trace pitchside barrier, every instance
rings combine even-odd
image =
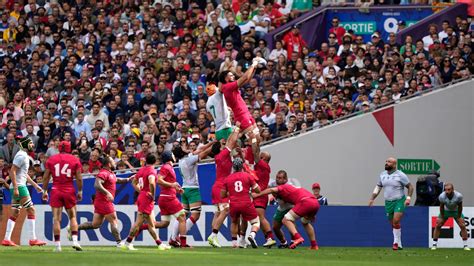
[[[317,237],[320,246],[349,246],[359,247],[390,246],[393,240],[391,227],[387,221],[383,207],[341,206],[322,206],[314,223]],[[439,211],[438,207],[410,207],[406,209],[402,224],[402,239],[405,247],[428,247],[431,243],[432,231]],[[212,231],[211,224],[215,207],[210,205],[211,201],[211,189],[215,179],[215,167],[213,163],[199,165],[198,170],[203,203],[202,214],[196,225],[192,227],[188,234],[189,244],[196,246],[204,246],[208,244],[206,240]],[[134,203],[134,192],[131,184],[118,184],[115,200],[121,238],[126,238],[137,215],[137,209]],[[41,194],[37,193],[33,188],[29,187],[32,198],[36,206],[36,213],[37,221],[36,225],[38,237],[47,241],[52,244],[53,236],[52,227],[53,219],[50,207],[41,200]],[[79,203],[77,216],[80,223],[92,220],[93,215],[92,196],[96,193],[93,187],[94,177],[84,177],[84,184],[83,201]],[[80,240],[82,245],[112,245],[114,241],[108,224],[106,221],[100,229],[80,232]],[[458,226],[450,218],[442,229],[438,247],[461,247],[462,243]],[[465,216],[464,220],[468,229],[470,246],[473,246],[474,226],[474,207],[465,207],[463,212]],[[226,219],[219,235],[220,244],[231,246],[230,227],[230,220]],[[147,232],[139,235],[135,241],[136,245],[153,245],[154,243]],[[26,234],[21,234],[21,226],[13,232],[13,240],[24,244],[28,241]],[[66,227],[69,223],[67,215],[63,213],[61,228],[62,241],[66,245]],[[3,219],[0,225],[0,239],[3,239],[9,206],[5,205]],[[270,205],[266,213],[267,219],[271,221],[277,206]],[[160,228],[159,233],[161,239],[165,240],[169,239],[169,230]],[[257,237],[258,244],[264,243],[264,237],[260,232]],[[24,210],[17,223],[19,226],[23,223]],[[304,230],[298,221],[298,230],[306,237]],[[160,220],[159,209],[157,205],[154,210],[157,215],[156,219]],[[176,168],[178,182],[182,182],[180,171]],[[7,191],[5,203],[10,203],[10,196]],[[131,174],[118,174],[119,177],[125,177]],[[290,239],[289,234],[285,231],[287,239]],[[298,180],[292,179],[297,186]],[[306,240],[305,245],[310,243]]]

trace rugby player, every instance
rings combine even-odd
[[[217,89],[216,85],[211,84],[205,89],[209,97],[206,105],[206,109],[211,115],[214,121],[216,126],[216,130],[215,134],[218,141],[222,139],[227,140],[232,132],[232,127],[230,119],[230,113],[227,104],[221,91]]]
[[[154,207],[156,187],[157,173],[154,167],[157,158],[152,154],[148,154],[146,157],[146,165],[139,170],[133,179],[133,185],[139,187],[139,195],[137,201],[138,215],[128,237],[125,242],[124,247],[129,250],[136,250],[131,243],[145,221],[147,222],[148,228],[151,235],[157,245],[159,250],[164,250],[169,249],[168,246],[164,245],[158,236],[155,230],[154,212],[153,211]]]
[[[446,183],[444,187],[444,192],[440,194],[439,198],[440,204],[440,213],[437,220],[435,229],[433,233],[433,243],[432,250],[436,250],[440,233],[441,228],[447,220],[451,217],[454,219],[460,228],[461,232],[461,236],[463,240],[463,249],[470,252],[470,248],[468,246],[468,235],[464,220],[464,215],[462,214],[463,204],[463,195],[459,192],[455,190],[452,183]]]
[[[260,221],[255,208],[249,195],[249,191],[253,190],[254,192],[259,193],[260,191],[259,186],[251,175],[243,171],[243,165],[244,163],[242,158],[237,157],[233,161],[233,167],[234,173],[225,178],[224,184],[221,193],[221,197],[224,198],[229,197],[230,209],[230,215],[232,220],[231,229],[231,234],[234,248],[237,247],[237,236],[239,232],[239,226],[241,218],[245,222],[250,222],[252,227],[248,240],[254,249],[258,247],[255,237],[260,227]]]
[[[35,229],[35,209],[30,195],[26,185],[27,181],[29,183],[40,193],[42,192],[42,188],[31,179],[28,173],[31,158],[27,152],[32,152],[34,149],[34,145],[32,141],[28,136],[23,138],[18,138],[17,141],[20,149],[14,157],[12,167],[10,171],[10,178],[12,182],[10,186],[10,192],[12,196],[11,215],[8,221],[4,239],[1,244],[4,246],[17,246],[11,239],[11,235],[13,231],[21,208],[25,208],[27,213],[26,225],[29,237],[30,238],[29,243],[30,246],[41,246],[46,245],[46,242],[37,239]]]
[[[186,154],[189,146],[184,148],[180,147],[176,148],[173,153],[178,156],[180,172],[183,180],[183,193],[181,197],[183,207],[186,212],[191,214],[186,221],[186,231],[187,233],[198,220],[200,218],[202,202],[199,186],[198,167],[198,162],[208,157],[212,150],[212,146],[215,142],[210,142],[198,149],[196,144],[195,149]],[[179,223],[175,222],[173,225],[172,234],[169,243],[172,246],[178,247],[179,243],[178,239]]]
[[[82,192],[83,184],[81,172],[82,172],[82,166],[78,158],[70,154],[71,152],[71,143],[68,141],[61,141],[58,148],[60,153],[52,156],[46,161],[45,170],[43,177],[43,187],[44,188],[42,199],[47,202],[49,197],[47,189],[49,181],[52,176],[53,180],[51,191],[50,204],[53,214],[53,230],[55,246],[55,251],[60,252],[61,248],[60,235],[62,211],[65,208],[69,218],[70,224],[67,230],[71,232],[71,239],[73,243],[72,247],[78,251],[83,251],[78,242],[78,226],[76,216],[76,207],[77,201],[82,201]],[[75,178],[77,185],[77,195],[74,185]]]
[[[401,171],[397,169],[397,160],[390,156],[385,163],[385,170],[380,175],[379,181],[375,187],[373,192],[369,201],[369,206],[373,206],[375,200],[383,187],[384,189],[385,207],[386,215],[393,229],[393,233],[394,239],[392,248],[395,250],[402,250],[401,231],[401,225],[400,223],[406,206],[409,206],[414,189],[407,176]],[[404,188],[408,188],[408,196],[405,196]]]
[[[293,249],[304,242],[304,238],[299,234],[296,228],[295,221],[301,218],[301,222],[311,241],[311,249],[315,250],[319,249],[316,240],[314,229],[311,224],[314,220],[320,206],[318,201],[312,193],[303,188],[298,188],[289,184],[283,184],[276,187],[266,189],[257,195],[253,194],[254,197],[258,197],[264,195],[273,194],[285,201],[294,205],[294,207],[285,214],[282,222],[288,229],[293,238],[293,243],[288,247]]]
[[[99,228],[106,219],[110,224],[113,237],[114,237],[119,248],[123,246],[118,229],[118,221],[113,202],[114,200],[116,189],[116,184],[128,183],[130,179],[128,178],[117,178],[113,171],[115,168],[115,160],[104,153],[99,159],[102,165],[102,167],[96,176],[94,186],[96,190],[94,201],[94,213],[92,222],[86,222],[79,225],[77,230],[90,230]]]
[[[270,153],[266,152],[260,152],[260,147],[258,142],[256,138],[253,133],[249,133],[252,145],[253,157],[255,163],[254,168],[256,174],[258,178],[257,184],[259,185],[260,190],[265,190],[268,186],[270,181],[270,177],[271,169],[269,164],[271,157]],[[260,220],[262,232],[264,233],[267,242],[262,245],[265,247],[271,247],[277,243],[273,238],[273,234],[270,225],[268,221],[265,217],[265,211],[267,207],[269,198],[267,194],[253,199],[253,202],[258,214]]]
[[[220,143],[224,141],[214,143],[212,147],[212,154],[214,155],[216,168],[216,179],[212,189],[212,204],[216,205],[216,211],[212,223],[212,232],[208,239],[209,244],[214,247],[221,247],[217,240],[217,236],[220,228],[227,216],[229,211],[229,207],[228,198],[221,198],[220,194],[222,189],[225,178],[231,174],[232,170],[232,163],[231,152],[236,146],[240,130],[240,123],[237,121],[232,133],[226,141],[225,146]]]
[[[278,203],[278,206],[273,217],[272,227],[274,232],[276,236],[280,242],[279,248],[288,248],[290,244],[286,240],[284,234],[282,230],[282,221],[284,217],[293,207],[293,205],[284,201],[280,198],[275,198]],[[287,172],[284,170],[279,170],[277,173],[275,183],[270,184],[270,187],[275,187],[279,185],[283,185],[287,183],[291,184],[288,179]]]
[[[260,140],[258,128],[253,117],[250,113],[245,102],[242,97],[240,92],[240,88],[249,82],[252,78],[255,72],[256,68],[258,64],[262,59],[258,57],[253,59],[252,64],[246,72],[237,80],[235,80],[235,75],[230,71],[222,71],[219,77],[219,81],[222,83],[221,90],[224,96],[226,102],[233,112],[235,121],[240,123],[240,127],[242,130],[242,134],[246,134],[249,132],[253,132]]]

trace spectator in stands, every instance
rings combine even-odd
[[[346,34],[346,30],[341,26],[338,24],[340,23],[338,17],[334,17],[331,21],[331,26],[329,30],[329,33],[334,33],[337,39],[337,42],[341,45],[343,42],[342,37]]]
[[[319,203],[321,206],[326,205],[328,205],[328,201],[326,197],[322,196],[320,193],[321,188],[319,183],[314,183],[312,186],[313,195],[318,199]]]
[[[306,46],[306,43],[299,31],[299,27],[297,25],[293,25],[291,31],[290,31],[284,35],[283,40],[283,47],[285,47],[288,56],[293,54],[295,51],[297,55],[301,55],[301,53],[303,46]]]

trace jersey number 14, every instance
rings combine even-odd
[[[73,177],[72,176],[71,171],[71,169],[69,169],[69,164],[64,164],[62,168],[59,168],[62,166],[59,164],[55,164],[54,166],[55,172],[55,176],[57,177],[61,175],[65,175],[69,178]]]

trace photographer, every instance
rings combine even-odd
[[[433,171],[427,174],[429,175],[419,177],[416,184],[416,192],[417,196],[415,206],[438,206],[440,205],[438,197],[443,191],[444,183],[439,181],[440,173],[436,171]]]

